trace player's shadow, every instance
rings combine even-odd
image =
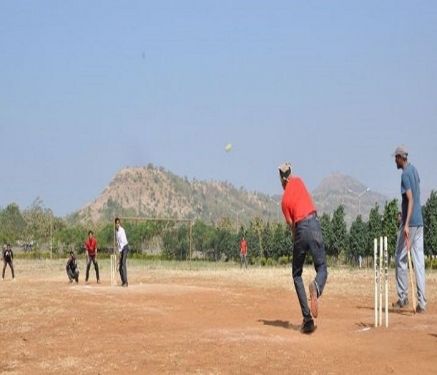
[[[431,336],[437,338],[437,334],[428,334]]]
[[[370,323],[360,322],[359,323],[355,323],[356,326],[361,330],[365,330],[370,329],[372,325]]]
[[[295,325],[289,322],[290,321],[276,320],[271,320],[259,319],[258,322],[260,322],[266,325],[283,328],[286,329],[290,329],[295,331],[299,331],[300,329],[300,325]]]

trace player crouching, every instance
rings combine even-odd
[[[79,280],[79,271],[77,265],[76,258],[73,251],[71,251],[67,262],[66,269],[67,274],[70,282],[71,283],[75,280],[77,284]]]

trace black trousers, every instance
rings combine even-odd
[[[119,270],[120,276],[122,283],[123,284],[127,284],[128,280],[127,279],[127,269],[126,262],[129,249],[128,245],[126,245],[122,250],[121,254],[120,252],[120,257]]]
[[[315,281],[318,293],[318,297],[322,294],[327,280],[327,267],[325,249],[319,219],[315,217],[297,223],[296,227],[293,250],[292,269],[292,273],[295,287],[304,320],[312,319],[311,313],[307,301],[307,297],[302,277],[303,268],[307,253],[311,253],[313,259],[316,272]]]
[[[70,269],[72,268],[66,267],[66,271],[69,279],[71,281],[75,280],[77,284],[79,276],[79,271],[77,269],[74,271]]]
[[[91,266],[91,262],[93,263],[96,274],[96,278],[98,282],[99,280],[99,269],[98,264],[96,260],[95,256],[89,256],[88,259],[86,269],[86,276],[85,281],[88,281],[89,277],[89,271]]]
[[[11,260],[7,261],[9,260],[4,260],[4,265],[2,274],[2,278],[6,277],[5,276],[5,273],[7,265],[9,265],[11,269],[12,274],[12,278],[14,278],[14,272],[13,261]]]

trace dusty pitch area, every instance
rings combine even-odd
[[[79,285],[68,284],[63,261],[42,261],[16,260],[17,281],[10,281],[10,272],[0,286],[0,373],[5,374],[294,374],[436,374],[437,363],[437,272],[427,273],[428,312],[414,316],[407,310],[400,313],[390,312],[390,328],[373,328],[373,270],[330,270],[329,280],[321,301],[317,330],[310,337],[299,333],[301,316],[288,268],[240,270],[221,266],[175,266],[128,261],[129,288],[110,287],[108,261],[100,260],[102,284],[96,285],[93,268],[89,285],[83,283],[83,260]],[[395,300],[393,270],[390,275],[390,302]],[[310,267],[304,270],[307,282],[313,271]]]

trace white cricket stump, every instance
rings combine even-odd
[[[111,254],[111,286],[116,286],[117,284],[117,258],[115,254]]]
[[[388,314],[388,245],[386,236],[379,238],[379,255],[378,252],[378,239],[374,238],[374,277],[375,275],[374,284],[374,327],[382,326],[383,317],[383,301],[385,302],[384,310],[385,320],[385,327],[387,328],[389,323]],[[385,298],[383,299],[383,292]],[[384,278],[383,275],[383,269],[384,271]]]

